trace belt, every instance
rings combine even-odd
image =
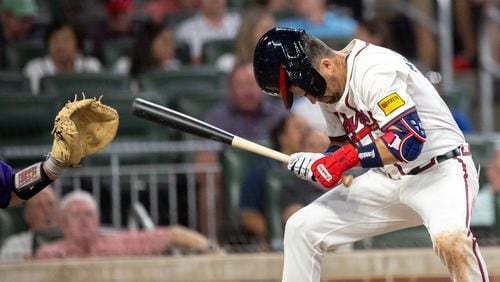
[[[464,155],[462,156],[470,155],[470,152],[465,150],[463,145],[458,147],[444,154],[436,156],[437,157],[432,158],[430,162],[426,164],[412,169],[408,172],[405,174],[410,175],[415,175],[420,173],[428,169],[436,164],[440,163],[449,159],[453,158]]]

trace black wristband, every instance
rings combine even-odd
[[[14,192],[20,199],[24,200],[28,200],[39,192],[48,185],[53,182],[46,174],[43,169],[43,162],[40,162],[22,170],[15,174],[14,179]]]

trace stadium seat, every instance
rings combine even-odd
[[[151,72],[143,74],[138,78],[140,91],[157,92],[160,96],[168,98],[170,100],[187,91],[200,90],[224,90],[226,87],[226,74],[223,73],[211,67],[187,67],[187,66],[178,70],[171,71]]]
[[[239,219],[241,182],[245,174],[251,167],[264,158],[263,157],[253,153],[240,150],[240,149],[228,147],[221,154],[220,160],[222,167],[222,192],[223,214],[223,227],[222,225],[223,240],[228,242],[230,244],[242,244],[247,243],[241,229]]]
[[[13,234],[13,223],[11,218],[7,211],[8,210],[0,210],[0,246],[6,238],[12,234]]]
[[[83,92],[88,97],[98,97],[102,95],[105,97],[114,96],[131,95],[132,92],[130,86],[128,76],[101,72],[103,73],[85,73],[59,74],[51,76],[46,76],[41,79],[41,95],[46,96],[55,96],[66,100],[74,98],[75,93],[79,95]]]
[[[109,40],[104,42],[103,47],[103,62],[106,68],[111,68],[114,64],[119,58],[127,56],[131,56],[131,54],[134,42],[134,38],[121,38],[123,39]]]
[[[164,18],[164,23],[174,28],[183,21],[195,15],[197,10],[193,10],[185,9],[183,10],[182,10],[170,13]]]
[[[176,58],[184,65],[189,65],[191,62],[190,47],[188,43],[184,42],[180,41],[182,42],[176,42]]]
[[[30,87],[30,83],[27,77],[23,76],[20,72],[2,71],[0,74],[0,95],[9,95],[28,96],[32,95]]]
[[[51,97],[8,95],[0,95],[0,111],[2,114],[2,119],[0,119],[0,132],[2,132],[2,138],[0,138],[1,145],[32,145],[49,144],[52,138],[50,133],[53,126],[53,120],[57,112],[57,103],[55,98]]]
[[[226,93],[219,90],[208,89],[206,90],[193,90],[187,91],[177,97],[176,101],[173,101],[173,108],[183,113],[187,114],[196,118],[202,118],[205,113],[218,102],[224,99]]]
[[[280,195],[282,187],[290,178],[295,176],[292,173],[284,168],[282,169],[277,169],[267,172],[264,191],[265,191],[265,214],[268,230],[268,235],[269,241],[273,250],[281,250],[283,242],[284,225],[282,222],[280,206]]]
[[[494,142],[490,140],[484,140],[486,139],[480,137],[476,138],[472,136],[467,136],[467,138],[466,138],[472,152],[474,161],[475,161],[476,165],[479,164],[484,165],[488,162],[491,157],[492,153],[494,149]]]
[[[370,238],[364,240],[355,244],[355,249],[362,249],[367,248],[376,249],[399,248],[427,248],[432,247],[432,242],[426,228],[423,226],[417,226],[419,227],[414,227],[400,230],[380,235]]]
[[[210,65],[214,65],[219,57],[224,54],[229,53],[233,53],[234,47],[234,40],[230,39],[223,39],[219,40],[213,40],[205,42],[202,47],[202,63]]]
[[[43,57],[46,53],[45,45],[44,47],[42,40],[38,41],[24,41],[12,43],[8,44],[5,51],[6,53],[6,65],[4,69],[14,71],[21,71],[27,62],[37,57]]]

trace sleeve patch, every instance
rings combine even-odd
[[[380,100],[377,104],[381,109],[384,113],[386,117],[387,116],[394,111],[404,105],[405,105],[405,101],[395,92],[394,92]]]

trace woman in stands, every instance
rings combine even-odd
[[[73,24],[65,21],[55,20],[48,29],[45,38],[45,44],[48,54],[44,57],[33,59],[26,64],[23,72],[30,80],[32,91],[34,95],[38,95],[44,89],[40,89],[40,80],[45,76],[66,73],[74,73],[97,72],[101,71],[101,64],[96,58],[84,56],[84,38],[79,28]]]

